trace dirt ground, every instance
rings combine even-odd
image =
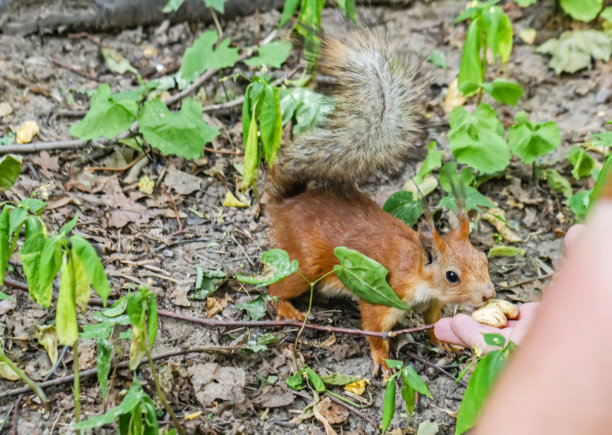
[[[245,314],[234,305],[248,301],[262,291],[233,280],[236,272],[252,273],[259,270],[261,254],[269,247],[266,214],[258,215],[258,207],[234,208],[221,206],[228,190],[235,191],[238,174],[233,165],[241,162],[241,156],[211,153],[194,162],[152,153],[133,171],[91,171],[96,167],[123,167],[136,156],[129,148],[91,146],[83,149],[60,149],[24,155],[24,169],[15,187],[0,196],[0,200],[19,200],[38,190],[48,196],[45,218],[54,231],[79,212],[77,230],[99,249],[116,298],[143,282],[156,292],[160,309],[204,318],[207,314],[206,301],[192,299],[197,268],[228,271],[229,281],[213,294],[222,310],[213,319],[241,319]],[[158,361],[170,402],[181,417],[200,411],[201,415],[184,423],[188,433],[325,433],[323,426],[313,418],[297,423],[292,422],[311,400],[311,393],[291,391],[284,382],[297,367],[293,347],[297,329],[212,328],[163,317],[154,353],[216,345],[217,351],[181,355]],[[0,102],[10,103],[13,113],[0,119],[0,135],[28,120],[35,120],[41,128],[37,141],[69,140],[69,126],[78,120],[69,112],[87,108],[86,92],[95,89],[100,81],[109,83],[114,92],[136,87],[134,74],[117,75],[107,68],[100,54],[100,45],[118,50],[147,79],[175,71],[185,50],[201,32],[215,27],[189,24],[164,25],[100,34],[0,35]],[[525,256],[491,258],[490,271],[499,296],[519,303],[538,300],[562,252],[562,236],[574,220],[564,201],[534,177],[530,167],[514,160],[503,178],[486,183],[480,190],[506,211],[508,222],[524,240],[516,245],[526,250]],[[563,144],[545,161],[568,176],[570,169],[564,155],[568,148],[585,140],[590,133],[605,131],[604,123],[612,117],[609,106],[611,77],[609,64],[597,62],[588,70],[558,78],[547,66],[549,60],[517,37],[507,70],[508,76],[522,85],[526,92],[516,107],[494,105],[507,126],[517,111],[525,110],[534,121],[556,121],[562,130]],[[448,157],[448,120],[441,107],[448,85],[456,76],[466,26],[451,23],[464,7],[464,2],[447,0],[432,2],[417,1],[407,8],[360,8],[365,25],[384,27],[390,38],[399,39],[418,51],[443,50],[450,69],[437,71],[429,89],[425,109],[428,120],[418,156],[430,140],[437,140]],[[322,374],[337,372],[369,378],[372,382],[365,395],[369,405],[357,413],[350,410],[344,423],[333,426],[343,433],[377,433],[370,421],[380,423],[384,391],[381,379],[371,377],[372,363],[365,337],[305,331],[300,340],[300,352],[306,363]],[[411,364],[428,384],[434,399],[420,398],[408,430],[415,430],[426,419],[437,423],[440,434],[453,433],[457,411],[465,388],[429,365],[412,358],[411,353],[457,376],[471,358],[471,351],[445,355],[430,345],[424,332],[394,340],[392,357]],[[0,417],[3,433],[52,433],[68,431],[75,418],[71,382],[46,388],[50,407],[45,411],[33,394],[6,397],[6,392],[21,385],[4,379],[0,383]],[[52,364],[36,339],[34,326],[53,322],[54,313],[33,303],[23,291],[4,286],[17,302],[0,301],[0,324],[7,353],[36,380],[42,380]],[[252,46],[275,29],[281,15],[278,10],[220,23],[224,33],[238,47]],[[536,45],[559,33],[568,25],[544,4],[524,10],[508,7],[516,32],[531,27],[538,30]],[[315,300],[313,322],[359,329],[359,312],[350,302]],[[221,131],[212,148],[240,152],[242,145],[239,107],[208,114]],[[246,86],[246,80],[219,82],[215,77],[196,94],[205,106],[239,97]],[[94,376],[82,380],[82,401],[84,417],[100,414],[102,398]],[[411,163],[401,177],[369,185],[367,189],[381,204],[415,173]],[[266,352],[225,354],[223,350],[239,347],[269,331],[279,339]],[[494,228],[482,220],[471,236],[476,246],[485,251],[494,243]],[[108,403],[118,404],[132,376],[127,370],[119,370]],[[95,343],[83,340],[80,369],[95,367]],[[336,33],[343,24],[338,12],[325,9],[324,28]],[[157,183],[153,196],[139,193],[137,179],[145,174]],[[71,374],[72,354],[69,349],[51,379]],[[147,391],[156,396],[149,369],[137,370]],[[8,278],[24,282],[23,272],[15,255]],[[283,68],[284,75],[303,62],[296,50]],[[391,427],[406,428],[406,419],[400,415],[399,406]],[[76,74],[58,62],[86,71],[94,80]],[[420,316],[411,315],[404,327],[420,325]],[[270,375],[279,377],[273,385],[259,384]],[[308,302],[304,298],[295,304],[305,311]],[[248,73],[246,66],[240,63],[234,71]],[[574,188],[587,187],[586,182],[573,182]],[[94,321],[91,313],[80,324]],[[167,415],[161,421],[171,425]],[[450,306],[444,314],[454,314]]]

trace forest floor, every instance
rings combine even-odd
[[[222,206],[227,190],[234,192],[240,177],[234,165],[242,162],[241,107],[209,112],[208,119],[222,131],[211,147],[232,153],[209,152],[194,162],[153,152],[129,169],[122,169],[138,156],[134,150],[116,145],[24,153],[24,168],[16,186],[0,195],[0,200],[19,200],[43,191],[48,204],[43,216],[54,232],[78,213],[77,231],[98,248],[116,299],[139,284],[148,284],[157,296],[160,309],[191,316],[224,320],[241,320],[245,313],[236,307],[266,290],[245,286],[234,279],[236,272],[254,273],[260,270],[260,255],[270,247],[265,207],[234,208]],[[294,392],[284,382],[300,366],[293,351],[297,328],[255,329],[204,326],[162,316],[153,354],[209,346],[209,352],[191,352],[158,361],[165,390],[180,419],[201,410],[201,416],[183,422],[188,433],[325,433],[324,427],[315,418],[292,422],[311,401],[311,392]],[[175,72],[184,52],[202,32],[215,26],[170,24],[98,34],[0,34],[0,103],[8,103],[13,111],[0,119],[0,136],[27,120],[37,121],[41,132],[35,140],[48,142],[72,139],[67,129],[78,120],[71,112],[87,108],[87,93],[106,81],[115,92],[138,86],[134,73],[120,75],[109,70],[100,54],[100,47],[111,47],[126,57],[145,79]],[[518,303],[538,300],[562,254],[562,237],[575,218],[561,197],[532,175],[532,167],[513,160],[503,177],[486,183],[480,191],[505,211],[507,220],[522,239],[515,245],[526,250],[524,256],[491,258],[490,272],[499,297]],[[535,53],[534,47],[517,38],[505,73],[526,90],[516,108],[493,103],[506,127],[518,110],[525,110],[533,121],[557,121],[562,131],[562,145],[544,161],[572,181],[574,190],[591,187],[588,181],[573,181],[565,154],[571,146],[585,142],[590,134],[605,131],[604,123],[612,118],[609,105],[612,77],[609,64],[596,61],[591,69],[559,77],[548,67],[548,56]],[[434,2],[416,1],[404,9],[372,8],[359,9],[365,25],[384,28],[388,36],[419,52],[444,51],[449,69],[436,71],[425,102],[426,133],[418,145],[414,163],[406,166],[403,176],[368,185],[366,190],[381,204],[411,177],[430,140],[436,140],[448,159],[448,119],[442,107],[449,83],[456,77],[466,26],[451,23],[464,7],[464,2],[445,0]],[[304,362],[321,374],[339,373],[371,379],[365,395],[368,406],[358,411],[333,408],[338,423],[333,426],[344,433],[377,433],[385,391],[381,378],[371,377],[372,362],[365,337],[305,330],[298,343]],[[428,420],[436,423],[440,434],[453,433],[457,409],[466,388],[432,366],[438,366],[456,376],[470,363],[471,350],[446,355],[431,345],[425,332],[394,339],[391,356],[412,365],[428,384],[434,400],[420,397],[409,430]],[[4,285],[16,301],[0,301],[0,332],[8,355],[34,379],[41,382],[51,367],[48,355],[36,339],[35,326],[52,323],[55,313],[32,302],[26,292]],[[3,431],[35,434],[67,431],[75,419],[71,382],[45,388],[51,404],[46,411],[33,394],[7,395],[20,383],[0,380],[0,418]],[[224,36],[240,47],[253,46],[276,28],[281,12],[273,11],[220,23]],[[536,45],[560,34],[566,24],[544,4],[527,9],[507,6],[516,33],[529,27],[538,30]],[[359,310],[351,303],[343,300],[324,302],[315,298],[312,323],[360,329]],[[217,78],[237,72],[250,73],[244,64],[211,78],[196,95],[204,106],[241,97],[248,82],[242,79],[220,82]],[[227,272],[229,278],[208,301],[194,298],[197,269]],[[85,418],[102,412],[102,397],[95,376],[82,379],[81,401]],[[474,246],[486,252],[496,241],[494,228],[482,220],[472,233]],[[133,374],[120,369],[109,393],[109,406],[119,403]],[[94,340],[81,340],[80,370],[96,366],[96,349]],[[267,332],[279,340],[262,353],[239,350]],[[339,11],[325,9],[322,26],[333,33],[344,26]],[[50,380],[72,373],[72,352],[68,349]],[[281,74],[306,65],[298,50],[293,50]],[[157,186],[151,196],[139,192],[137,179],[146,174]],[[14,256],[7,278],[25,283],[18,257]],[[156,396],[148,367],[137,370],[147,392]],[[422,325],[420,316],[410,315],[403,327]],[[391,428],[406,427],[406,420],[397,412]],[[93,323],[94,306],[79,323]],[[295,305],[306,311],[307,299],[299,299]],[[488,72],[493,77],[501,75],[501,67]],[[444,315],[453,315],[456,309],[448,306]],[[119,359],[128,359],[125,345]],[[86,72],[87,78],[74,72],[73,68]]]

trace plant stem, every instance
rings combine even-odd
[[[162,391],[157,372],[155,368],[154,362],[151,354],[147,345],[146,346],[147,340],[145,336],[144,347],[151,370],[157,393],[160,400],[166,411],[169,413],[172,420],[179,435],[184,435],[184,432],[176,416],[169,405]]]
[[[78,338],[73,347],[73,364],[74,378],[73,385],[74,393],[73,391],[75,406],[75,420],[78,424],[81,420],[80,395],[79,365],[79,363]],[[82,430],[77,430],[77,434],[82,434]]]
[[[20,379],[30,387],[42,401],[46,407],[47,401],[47,397],[42,389],[37,383],[27,376],[27,374],[20,368],[2,352],[0,355],[0,361],[8,366],[18,375]]]

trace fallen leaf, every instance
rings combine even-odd
[[[40,344],[46,349],[49,358],[53,367],[57,361],[58,357],[58,339],[55,327],[54,325],[47,325],[43,326],[35,325],[35,330],[37,339]]]
[[[19,377],[6,363],[0,362],[0,377],[4,378],[5,379],[14,381],[20,379]]]
[[[191,303],[188,298],[187,295],[190,289],[189,286],[174,286],[169,294],[170,299],[173,304],[180,306],[187,307],[191,306]]]
[[[279,386],[269,385],[264,385],[256,396],[251,400],[254,404],[262,408],[276,408],[291,405],[295,399],[295,395],[291,392]]]
[[[533,45],[534,42],[537,34],[536,30],[531,28],[527,28],[529,29],[524,29],[519,32],[519,36],[523,41],[529,45]]]
[[[447,117],[450,113],[456,107],[461,106],[465,104],[466,100],[461,93],[458,88],[458,81],[456,77],[448,86],[447,93],[442,104],[442,107]]]
[[[227,306],[227,302],[223,303],[223,299],[214,296],[206,298],[206,309],[207,313],[205,317],[210,318],[219,313]]]
[[[606,33],[601,31],[588,29],[584,30],[567,31],[561,34],[559,39],[552,38],[540,46],[536,49],[536,53],[548,53],[552,55],[549,65],[555,72],[558,76],[561,72],[573,73],[579,70],[590,67],[591,63],[591,58],[602,60],[608,62],[612,53],[612,37]]]
[[[325,397],[325,398],[317,403],[313,408],[313,412],[314,416],[318,421],[322,423],[325,429],[326,435],[336,435],[336,431],[332,427],[326,416],[321,410],[325,410],[327,405],[322,403],[326,402],[324,401],[330,402],[329,398]]]
[[[195,290],[191,297],[192,299],[199,300],[203,300],[207,298],[216,290],[227,281],[228,277],[227,273],[224,269],[214,270],[204,269],[198,266],[196,268],[196,277]]]
[[[150,195],[154,192],[153,191],[155,184],[156,183],[147,176],[144,176],[139,179],[138,187],[140,192],[144,193],[145,194]]]
[[[237,199],[234,194],[230,191],[228,190],[226,194],[225,199],[223,203],[223,206],[228,207],[248,207],[248,204]]]
[[[40,132],[39,127],[35,121],[29,120],[31,121],[26,121],[17,129],[16,136],[16,143],[21,144],[30,143],[34,137]]]
[[[197,411],[186,415],[185,418],[185,420],[190,421],[196,419],[202,415],[203,411]]]
[[[524,249],[512,246],[500,245],[496,245],[491,247],[487,255],[488,258],[496,257],[500,256],[507,257],[518,256],[516,255],[525,256],[525,251]]]
[[[9,103],[5,102],[1,102],[0,105],[0,118],[3,117],[5,117],[9,115],[13,112],[13,110]]]
[[[60,168],[59,165],[59,156],[52,157],[47,151],[41,151],[39,155],[32,158],[32,162],[40,168],[42,173],[48,178],[52,178],[52,176],[57,174]]]
[[[231,367],[224,367],[214,363],[208,363],[206,364],[195,364],[187,369],[188,373],[191,374],[191,382],[197,398],[200,403],[204,406],[209,406],[216,400],[222,400],[232,404],[245,402],[244,388],[246,384],[246,374],[243,369]]]
[[[433,435],[437,434],[439,429],[437,423],[432,421],[427,420],[429,421],[424,421],[419,424],[416,435]]]
[[[366,385],[370,385],[370,381],[367,379],[361,379],[361,380],[345,385],[344,389],[360,396],[365,392]]]
[[[200,184],[202,180],[198,177],[179,170],[171,166],[164,180],[164,184],[169,188],[173,190],[180,195],[187,195],[200,189]]]
[[[491,224],[496,230],[503,238],[505,240],[510,243],[517,243],[522,241],[522,238],[506,225],[505,221],[506,219],[505,213],[502,209],[496,208],[492,208],[487,211],[487,213],[483,214],[482,219]],[[501,220],[497,218],[501,216]]]
[[[109,47],[101,47],[101,53],[104,59],[106,65],[110,70],[119,74],[123,74],[129,71],[137,75],[138,75],[138,71],[133,67],[127,59],[114,49]]]

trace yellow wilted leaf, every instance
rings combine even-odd
[[[155,185],[154,181],[149,178],[148,176],[143,176],[139,179],[138,188],[139,186],[139,191],[145,194],[149,195],[153,193],[153,190]]]
[[[348,384],[344,387],[344,389],[360,396],[365,392],[366,385],[370,385],[370,381],[367,379],[361,379],[361,380]]]
[[[523,29],[523,30],[519,32],[519,37],[526,43],[532,46],[534,42],[536,37],[537,33],[535,29],[527,28],[529,29]]]
[[[0,377],[1,377],[8,380],[18,380],[20,379],[18,375],[5,363],[4,362],[0,362]]]
[[[232,192],[228,190],[226,194],[225,199],[223,203],[223,206],[228,207],[248,207],[248,204],[239,200]]]
[[[467,101],[462,95],[458,88],[458,82],[456,78],[449,84],[448,88],[447,93],[443,102],[442,107],[447,117],[455,107],[461,106]]]
[[[193,420],[201,416],[203,412],[201,411],[196,411],[185,416],[185,420],[189,421],[192,420]]]
[[[39,343],[44,347],[47,352],[50,359],[51,364],[53,365],[57,362],[58,356],[58,339],[54,325],[49,325],[43,326],[35,325],[36,336]]]
[[[16,143],[21,144],[30,143],[34,137],[40,132],[39,128],[36,122],[29,120],[31,121],[26,121],[17,129],[16,138]]]

